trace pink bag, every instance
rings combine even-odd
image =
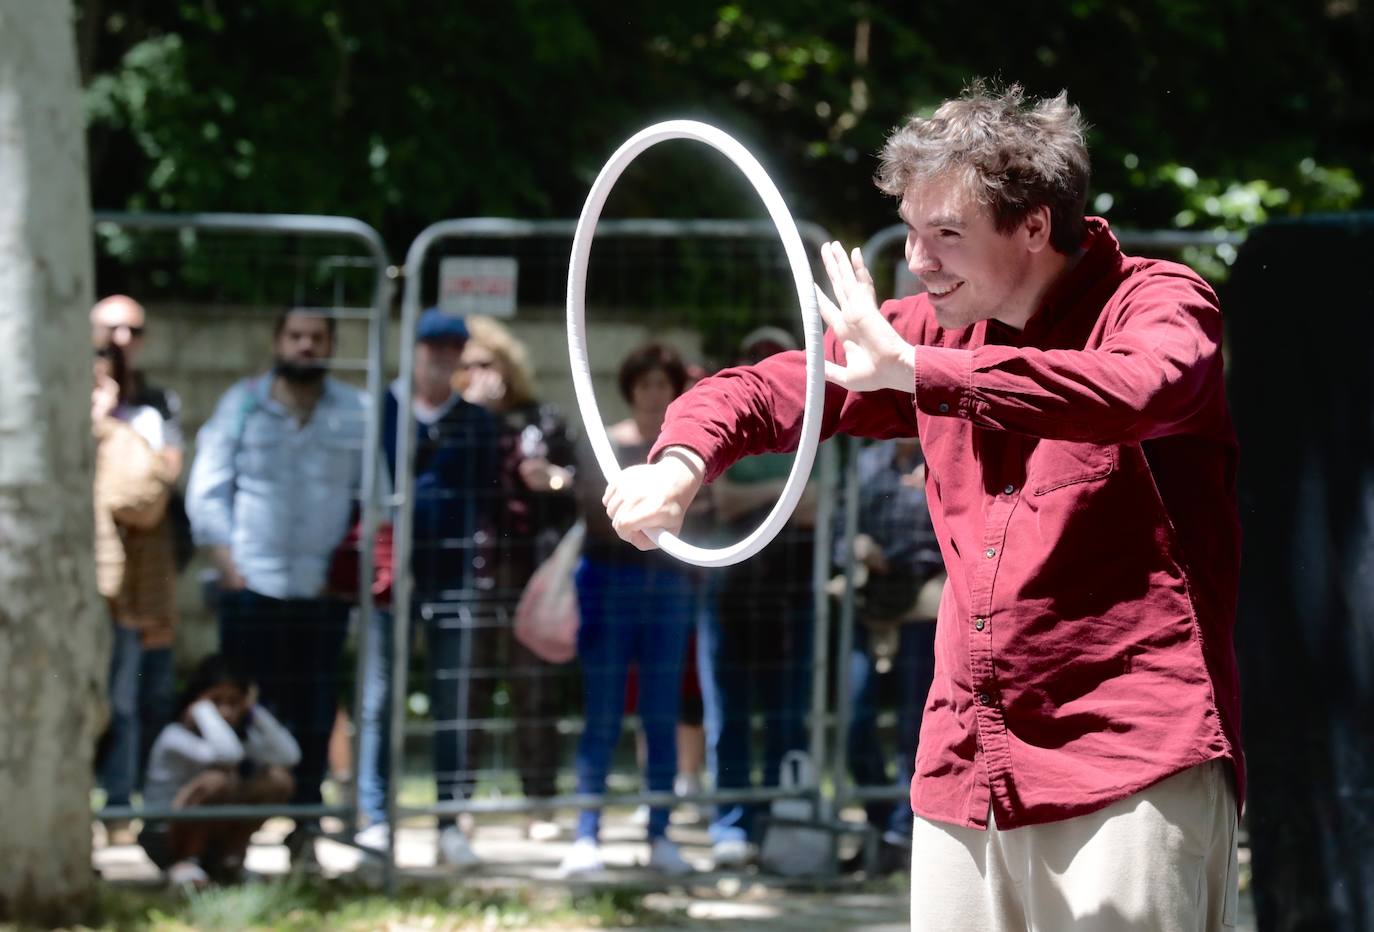
[[[547,662],[563,663],[575,658],[580,614],[573,574],[579,560],[585,533],[585,522],[578,520],[564,536],[553,552],[536,570],[526,585],[516,607],[513,624],[515,637],[532,652]]]

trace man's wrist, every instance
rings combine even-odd
[[[901,378],[900,390],[910,393],[914,396],[916,387],[915,383],[916,375],[916,346],[911,344],[905,344],[899,355]]]
[[[705,472],[705,463],[701,456],[687,446],[675,445],[667,448],[660,453],[657,462],[661,462],[670,457],[677,459],[684,463],[698,480],[701,480]]]

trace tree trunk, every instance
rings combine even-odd
[[[93,891],[89,797],[94,743],[104,719],[104,696],[109,634],[96,591],[93,566],[92,455],[89,409],[92,374],[86,313],[92,301],[93,269],[85,146],[70,0],[0,0],[0,351],[5,359],[0,368],[0,919],[68,925],[89,910]]]

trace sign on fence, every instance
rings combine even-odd
[[[516,305],[516,287],[518,264],[514,257],[444,257],[440,263],[439,308],[444,312],[458,315],[479,314],[502,318],[514,318]]]

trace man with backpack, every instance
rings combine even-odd
[[[361,480],[367,408],[365,394],[326,375],[337,326],[334,318],[312,309],[287,311],[278,318],[274,333],[274,366],[268,373],[239,381],[224,394],[200,432],[187,490],[187,508],[197,544],[206,548],[219,574],[219,630],[222,653],[260,685],[262,700],[298,739],[302,754],[296,771],[294,804],[318,804],[336,706],[336,670],[348,629],[349,602],[327,592],[331,560],[353,521]],[[314,827],[300,822],[288,842],[294,859],[306,848]]]

